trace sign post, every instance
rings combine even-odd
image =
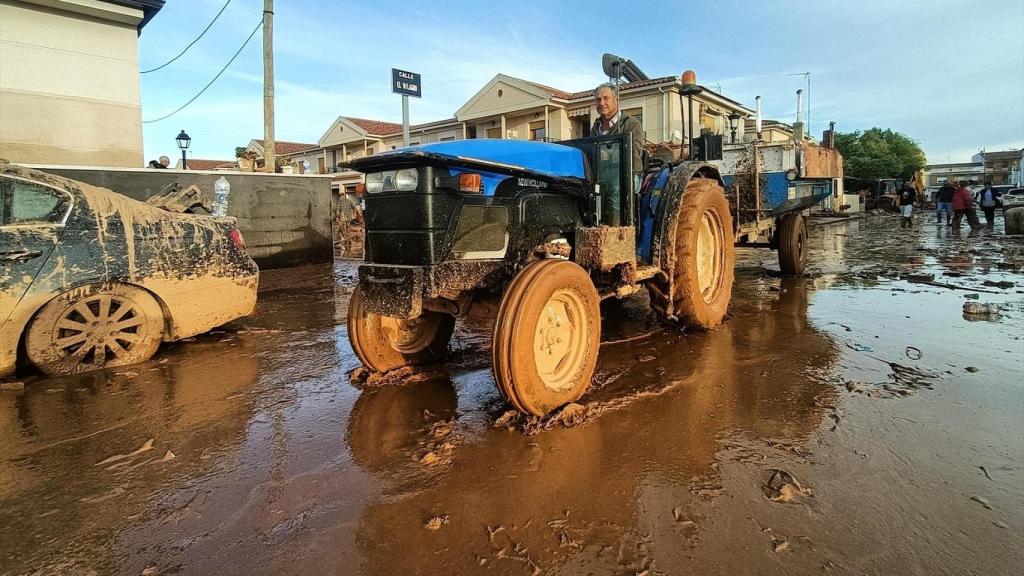
[[[422,96],[421,78],[421,74],[396,69],[392,68],[392,93],[402,94],[403,136],[403,147],[409,146],[410,137],[409,132],[409,96],[413,96],[418,98]]]

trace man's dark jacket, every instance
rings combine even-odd
[[[635,118],[620,113],[619,119],[611,128],[606,135],[631,134],[632,138],[632,172],[643,172],[641,156],[644,142],[644,135],[642,126],[640,121]],[[602,119],[599,115],[591,130],[591,136],[596,135]]]
[[[937,202],[952,203],[955,190],[953,186],[947,183],[942,186],[938,191],[936,197]]]

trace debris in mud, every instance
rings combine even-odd
[[[1015,286],[1015,282],[1005,281],[995,281],[987,280],[982,283],[986,286],[995,287],[1003,289],[1007,289],[1011,288]]]
[[[783,470],[773,469],[772,473],[767,482],[761,487],[763,492],[766,497],[776,502],[789,503],[793,503],[797,501],[799,496],[811,493],[811,490],[802,486],[791,474]]]
[[[965,367],[965,371],[969,372],[970,373],[975,373],[979,371],[980,370],[976,367],[972,366],[967,366],[969,367]]]
[[[910,283],[928,283],[933,282],[935,278],[935,274],[910,274],[905,277],[906,281]]]
[[[965,302],[963,305],[963,314],[966,316],[999,316],[1001,311],[1000,306],[996,304],[973,302]]]
[[[438,369],[409,366],[404,366],[387,372],[374,372],[362,367],[354,369],[350,377],[352,384],[362,384],[368,387],[391,386],[403,385],[433,380],[445,377],[444,373]]]
[[[972,293],[970,294],[966,294],[965,293],[964,298],[974,300],[978,300],[980,297],[980,295],[976,293]]]
[[[991,504],[985,499],[979,496],[973,495],[969,499],[982,505],[985,509],[989,510],[993,510]]]
[[[128,459],[132,457],[153,449],[155,440],[151,438],[144,443],[139,449],[127,454],[119,454],[111,456],[95,464],[94,466],[101,466]]]
[[[773,540],[773,551],[777,553],[782,552],[788,549],[790,544],[788,540],[782,539]]]
[[[19,391],[24,390],[25,386],[25,381],[0,381],[0,390]]]
[[[424,527],[430,530],[439,530],[441,527],[449,522],[449,518],[448,515],[442,515],[440,516],[435,516],[429,519],[424,525]]]
[[[907,346],[905,350],[905,354],[909,359],[914,360],[919,360],[923,357],[923,353],[920,349],[913,346]]]

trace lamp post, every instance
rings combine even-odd
[[[738,112],[733,112],[728,115],[728,117],[730,128],[730,143],[735,143],[735,140],[737,128],[737,123],[741,116]]]
[[[191,139],[183,129],[176,138],[176,142],[178,146],[181,150],[182,158],[182,170],[187,169],[186,160],[186,151],[190,145]]]

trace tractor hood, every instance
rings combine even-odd
[[[385,152],[347,162],[339,163],[339,167],[346,168],[365,173],[426,165],[460,169],[467,169],[532,179],[550,183],[560,188],[579,189],[587,180],[587,162],[583,152],[576,148],[550,143],[512,140],[486,140],[462,140],[413,146]]]

